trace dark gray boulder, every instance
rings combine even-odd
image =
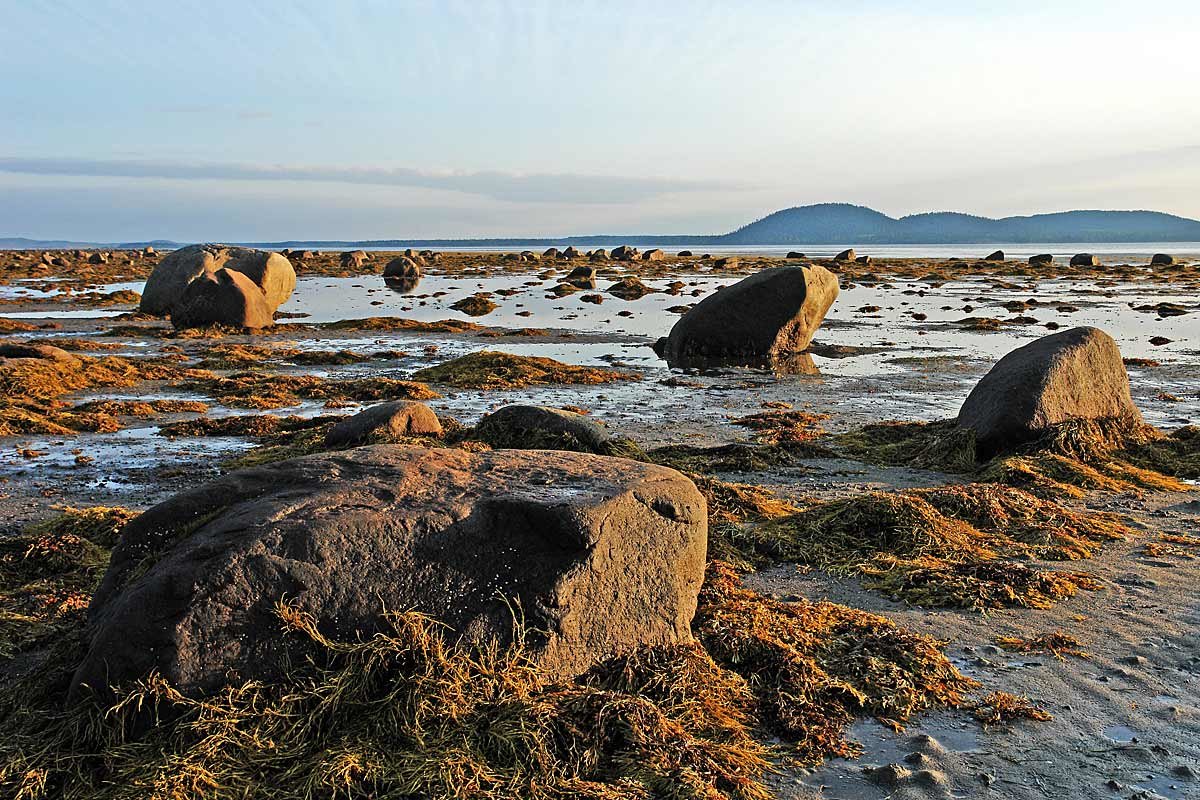
[[[1054,259],[1053,254],[1038,254],[1030,257],[1028,260],[1028,264],[1034,266],[1046,266],[1052,264]]]
[[[384,268],[383,275],[386,278],[404,278],[409,279],[422,277],[422,271],[420,266],[414,257],[406,256],[400,256],[390,261]]]
[[[1002,261],[1006,260],[1005,252],[1001,250],[997,250],[985,257],[984,261]]]
[[[837,277],[822,266],[782,266],[761,271],[706,297],[677,321],[659,349],[668,362],[684,364],[710,359],[758,361],[804,351],[838,295],[839,290]]]
[[[974,431],[983,456],[1011,449],[1038,438],[1045,430],[1059,423],[1079,419],[1114,419],[1141,422],[1141,415],[1131,399],[1129,379],[1117,344],[1109,335],[1094,327],[1079,327],[1048,335],[1016,349],[1001,358],[969,394],[958,415],[958,424]]]
[[[1088,253],[1080,253],[1072,256],[1070,263],[1071,266],[1078,266],[1091,267],[1100,265],[1100,260],[1096,255]]]
[[[578,453],[510,450],[474,453],[463,450],[378,445],[300,458],[236,472],[170,498],[126,526],[89,610],[88,648],[73,678],[72,698],[132,682],[156,671],[185,694],[203,694],[226,684],[275,679],[305,657],[304,644],[283,633],[276,609],[280,600],[313,617],[322,633],[350,641],[388,629],[383,611],[416,610],[444,622],[446,638],[479,643],[512,641],[514,608],[518,608],[529,652],[550,674],[568,679],[603,658],[640,647],[688,643],[706,556],[706,505],[693,483],[678,472],[658,465]]]

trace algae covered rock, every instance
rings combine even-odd
[[[1033,440],[1050,427],[1069,420],[1088,419],[1115,419],[1141,423],[1141,415],[1131,399],[1129,379],[1117,344],[1109,335],[1094,327],[1078,327],[1043,337],[1008,353],[979,381],[967,398],[958,415],[959,425],[972,430],[984,454],[1008,449]]]
[[[326,432],[325,444],[332,447],[363,443],[381,438],[394,438],[425,435],[440,436],[443,431],[439,419],[432,409],[420,402],[401,400],[378,404],[338,421]]]
[[[184,693],[203,693],[225,684],[281,677],[304,644],[285,638],[277,611],[281,601],[313,617],[323,634],[351,642],[388,629],[384,610],[416,610],[442,622],[447,640],[510,643],[516,627],[524,633],[527,651],[549,674],[569,678],[602,658],[646,646],[688,643],[706,559],[706,505],[692,481],[672,469],[629,460],[555,451],[468,451],[379,445],[300,458],[228,474],[153,507],[126,527],[89,610],[89,647],[73,678],[73,696],[129,683],[156,671]]]
[[[473,437],[495,448],[540,449],[559,449],[602,454],[611,443],[611,436],[600,424],[582,414],[549,407],[517,404],[503,407],[483,417],[475,429]]]
[[[838,295],[837,276],[820,266],[782,266],[761,271],[706,297],[677,321],[667,338],[655,347],[671,363],[685,363],[707,359],[744,359],[748,361],[774,358],[804,351]]]

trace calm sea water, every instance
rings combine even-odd
[[[662,247],[671,254],[685,248],[697,253],[783,256],[792,251],[799,251],[810,257],[828,258],[851,246],[861,255],[870,255],[879,258],[979,259],[999,249],[1010,259],[1026,259],[1031,255],[1049,253],[1058,258],[1068,259],[1077,253],[1092,253],[1106,263],[1118,263],[1147,261],[1152,254],[1163,253],[1200,261],[1200,242],[1098,243],[1058,243],[900,244],[894,245],[842,243],[822,245],[759,245]],[[540,253],[544,248],[483,246],[475,247],[459,246],[440,248],[420,248],[456,252],[519,252],[530,248]],[[630,240],[630,244],[644,251],[661,246]],[[396,249],[392,248],[348,248],[339,249]],[[585,251],[592,247],[579,247]]]

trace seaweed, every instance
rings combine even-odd
[[[578,384],[593,385],[641,378],[638,374],[614,370],[573,365],[546,358],[515,355],[503,352],[486,350],[476,352],[430,367],[419,370],[413,374],[413,380],[471,389],[510,389],[542,384]]]

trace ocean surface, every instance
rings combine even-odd
[[[828,258],[848,248],[854,248],[859,255],[870,255],[877,258],[978,259],[1000,249],[1011,259],[1026,259],[1032,255],[1050,253],[1057,258],[1068,259],[1079,252],[1095,254],[1105,263],[1144,262],[1154,254],[1163,253],[1200,261],[1200,242],[1096,243],[1018,243],[936,244],[867,244],[843,243],[819,245],[750,245],[669,247],[630,240],[629,244],[644,251],[660,247],[671,254],[687,248],[697,255],[705,253],[716,255],[734,254],[784,256],[789,252],[797,251],[814,258]],[[418,248],[454,252],[518,252],[529,249],[539,253],[546,248],[542,245],[502,247],[490,246],[457,246]],[[315,248],[327,250],[396,250],[396,247]],[[594,248],[578,246],[583,252]]]

